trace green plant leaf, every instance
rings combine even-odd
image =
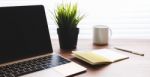
[[[54,12],[54,18],[56,23],[59,27],[60,28],[76,28],[78,24],[84,17],[84,15],[81,16],[77,14],[78,10],[77,4],[73,4],[69,3],[71,4],[62,4],[58,5]]]

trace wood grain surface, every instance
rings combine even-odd
[[[109,44],[104,46],[98,46],[93,44],[92,39],[80,39],[78,40],[77,49],[74,50],[92,50],[96,49],[109,48],[113,50],[128,56],[131,58],[121,61],[106,65],[101,65],[93,66],[86,63],[73,57],[71,51],[72,50],[61,50],[59,46],[59,41],[57,39],[53,39],[52,42],[53,48],[55,53],[57,53],[68,59],[69,59],[87,68],[87,71],[84,73],[76,75],[75,77],[150,77],[150,40],[148,39],[114,39],[110,40]],[[133,54],[126,52],[121,51],[113,49],[114,45],[115,46],[124,46],[134,48],[138,50],[143,53],[144,53],[144,56],[141,56]]]

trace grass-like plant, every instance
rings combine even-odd
[[[85,16],[82,15],[81,17],[78,13],[77,15],[78,9],[77,4],[73,4],[69,3],[70,4],[62,4],[58,5],[54,12],[54,15],[55,21],[59,28],[76,28],[78,24],[83,18]]]

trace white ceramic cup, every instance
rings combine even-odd
[[[107,45],[109,43],[110,35],[108,35],[112,33],[108,33],[112,31],[111,30],[108,26],[104,25],[96,25],[95,27],[94,25],[93,36],[93,43],[96,45]]]

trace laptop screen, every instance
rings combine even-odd
[[[28,6],[23,6],[5,7],[0,7],[0,63],[1,63],[9,61],[14,60],[28,56],[36,56],[43,53],[51,53],[52,51],[52,49],[48,27],[45,14],[44,7],[41,5],[32,5]]]

